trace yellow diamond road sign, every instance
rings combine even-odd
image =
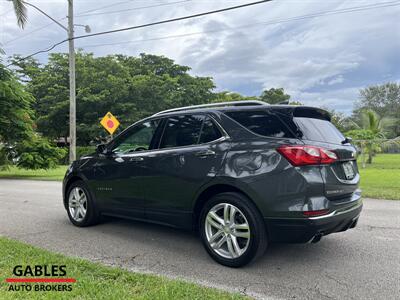
[[[119,127],[120,123],[116,118],[116,117],[111,114],[111,112],[108,112],[103,118],[100,123],[110,134],[113,134],[118,127]]]

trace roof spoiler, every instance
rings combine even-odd
[[[302,117],[320,119],[324,120],[331,121],[331,117],[328,111],[319,108],[302,106],[294,106],[293,115],[295,117]]]

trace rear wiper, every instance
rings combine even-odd
[[[342,142],[341,140],[341,144],[348,144],[352,142],[352,138],[350,137],[346,137]]]

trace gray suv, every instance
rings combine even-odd
[[[356,150],[330,121],[330,115],[324,110],[307,106],[270,105],[257,101],[239,101],[179,108],[161,112],[132,125],[107,144],[98,145],[96,153],[80,158],[69,167],[63,183],[64,206],[72,223],[77,226],[88,226],[96,223],[105,215],[147,221],[197,231],[207,251],[213,259],[222,264],[233,267],[242,266],[263,254],[268,244],[275,242],[316,242],[329,233],[345,231],[356,226],[362,207],[361,193],[358,188],[359,176],[356,160]]]

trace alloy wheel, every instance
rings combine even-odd
[[[68,205],[69,207],[69,211],[71,216],[76,222],[80,222],[85,218],[87,211],[87,197],[83,189],[79,187],[74,187],[71,191],[69,195]]]
[[[205,225],[205,229],[207,240],[211,249],[219,255],[225,258],[234,259],[239,257],[244,253],[245,253],[249,245],[250,239],[250,226],[245,216],[241,210],[232,204],[226,203],[219,203],[210,209],[206,216]]]

